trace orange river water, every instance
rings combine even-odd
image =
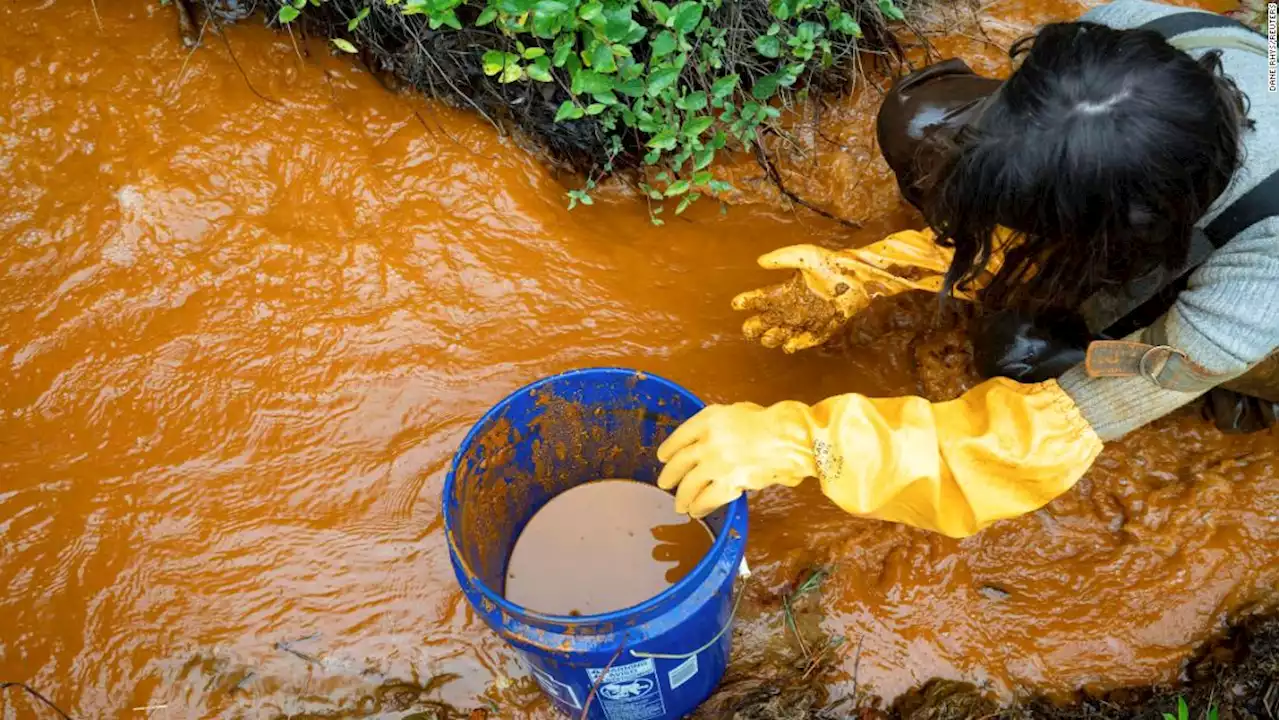
[[[860,348],[782,355],[742,340],[729,297],[778,278],[754,267],[756,255],[791,242],[853,246],[919,223],[902,205],[870,139],[876,92],[854,94],[793,134],[810,152],[782,158],[796,190],[865,225],[859,232],[783,207],[748,162],[723,169],[741,189],[725,215],[708,206],[654,229],[642,205],[619,190],[570,213],[561,181],[536,157],[473,115],[387,92],[365,72],[324,50],[244,21],[190,54],[178,43],[173,10],[158,3],[51,0],[0,4],[0,368],[0,680],[26,680],[78,718],[270,717],[289,713],[376,713],[380,688],[419,685],[431,698],[508,717],[551,716],[514,656],[469,609],[455,585],[441,529],[440,487],[450,455],[474,419],[513,388],[547,374],[586,365],[627,365],[673,378],[710,401],[816,399],[840,392],[945,394],[926,376],[956,343],[896,331]],[[821,590],[824,632],[859,639],[860,651],[841,660],[832,694],[858,687],[890,697],[933,675],[974,681],[999,693],[1175,679],[1181,658],[1236,611],[1275,600],[1277,577],[1276,434],[1226,438],[1187,412],[1160,422],[1109,448],[1092,473],[1048,508],[962,541],[842,515],[812,487],[765,492],[753,498],[749,560],[756,573],[740,618],[734,667],[791,655],[777,598],[809,567],[831,568]],[[1076,15],[1074,3],[1000,0],[979,16],[957,12],[935,45],[995,74],[1008,71],[997,49],[1039,22]],[[0,699],[0,718],[52,717],[11,688]]]

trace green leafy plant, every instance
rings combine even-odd
[[[703,197],[733,190],[709,169],[719,153],[727,149],[751,150],[794,96],[797,86],[855,54],[868,12],[880,23],[904,18],[894,0],[757,0],[754,25],[731,21],[743,8],[713,0],[365,0],[357,13],[345,8],[344,26],[353,39],[334,37],[330,41],[340,52],[355,52],[362,27],[376,4],[397,10],[403,18],[418,18],[432,31],[465,33],[467,47],[483,42],[477,52],[481,73],[502,87],[527,87],[555,100],[555,124],[587,123],[599,137],[605,156],[581,188],[568,192],[569,207],[588,203],[598,180],[612,172],[618,159],[649,168],[639,186],[651,203],[653,223],[659,224],[664,203],[674,201],[677,215]],[[306,9],[338,0],[284,0],[274,17],[282,26],[296,21]]]
[[[1176,715],[1166,712],[1162,714],[1163,720],[1189,720],[1189,709],[1184,698],[1180,697],[1177,700],[1177,713]]]
[[[1190,720],[1190,710],[1184,697],[1177,697],[1176,714],[1167,712],[1162,713],[1162,720]],[[1204,716],[1205,720],[1218,720],[1218,710],[1216,706],[1210,705]]]

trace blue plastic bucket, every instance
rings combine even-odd
[[[655,448],[681,423],[703,407],[703,403],[686,390],[665,379],[627,369],[599,368],[572,371],[540,380],[513,393],[487,412],[467,435],[454,457],[443,488],[445,529],[455,573],[469,603],[502,638],[522,654],[534,679],[561,711],[578,719],[589,706],[587,716],[596,720],[645,720],[681,718],[707,698],[721,679],[729,657],[734,584],[747,540],[747,504],[741,498],[706,519],[716,537],[710,551],[685,578],[651,599],[622,611],[579,617],[542,614],[507,602],[503,596],[507,560],[518,536],[531,517],[555,495],[577,485],[608,477],[654,482],[660,469]]]

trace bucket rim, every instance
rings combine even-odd
[[[605,613],[586,615],[563,615],[543,613],[512,603],[480,580],[460,551],[455,534],[456,521],[449,499],[461,461],[480,433],[495,417],[518,397],[552,383],[584,375],[635,376],[654,381],[693,403],[699,411],[707,405],[689,390],[666,378],[646,371],[612,366],[573,369],[540,378],[513,391],[489,408],[470,428],[451,459],[442,488],[443,521],[448,548],[460,582],[477,590],[490,605],[506,614],[537,623],[570,626],[598,625],[617,629],[636,616],[647,614],[695,590],[734,541],[743,534],[740,526],[746,521],[747,501],[745,493],[724,507],[726,514],[711,546],[697,564],[679,581],[654,596],[634,605]],[[492,614],[492,610],[475,608],[485,614]]]

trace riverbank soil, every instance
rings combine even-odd
[[[6,39],[0,45],[0,274],[0,588],[0,680],[25,680],[76,718],[400,717],[418,712],[549,719],[552,714],[515,655],[469,609],[454,581],[441,526],[440,487],[450,456],[473,421],[514,388],[548,374],[589,365],[626,365],[671,378],[710,402],[816,400],[838,393],[955,395],[969,383],[962,318],[934,320],[934,299],[906,297],[884,306],[884,332],[852,334],[832,347],[788,356],[743,340],[730,297],[782,278],[756,268],[755,257],[784,244],[861,245],[921,222],[902,202],[873,144],[874,86],[810,111],[772,151],[789,186],[862,226],[858,230],[790,207],[750,157],[716,171],[740,187],[724,214],[707,202],[655,229],[645,206],[622,187],[604,188],[592,206],[566,210],[566,181],[475,115],[388,91],[346,57],[251,22],[209,24],[194,51],[177,40],[174,8],[158,3],[53,2],[0,4]],[[1075,691],[1177,682],[1187,656],[1245,609],[1274,605],[1277,585],[1277,435],[1224,436],[1188,409],[1113,444],[1078,486],[1040,511],[962,541],[844,515],[811,486],[762,492],[751,499],[750,581],[739,613],[727,694],[754,678],[821,679],[822,703],[880,696],[883,707],[931,678],[972,683],[1000,704],[1038,692],[1068,699]],[[997,0],[926,31],[935,48],[997,75],[1007,69],[998,48],[1043,21],[1077,15],[1075,3]],[[0,696],[0,718],[49,717],[49,711],[12,688]]]
[[[1176,717],[1180,701],[1187,706],[1190,718],[1208,717],[1211,711],[1224,720],[1250,720],[1277,717],[1277,638],[1280,631],[1275,611],[1243,616],[1218,636],[1210,640],[1187,661],[1181,684],[1126,687],[1100,691],[1080,691],[1068,698],[1036,696],[1016,698],[1012,703],[1002,703],[971,683],[935,679],[898,697],[888,708],[873,700],[855,703],[845,698],[829,701],[819,674],[809,678],[799,675],[759,682],[749,688],[730,684],[699,712],[698,717],[740,720],[831,720],[854,717],[864,720],[964,720],[974,718],[997,720],[1163,720],[1166,712]]]

